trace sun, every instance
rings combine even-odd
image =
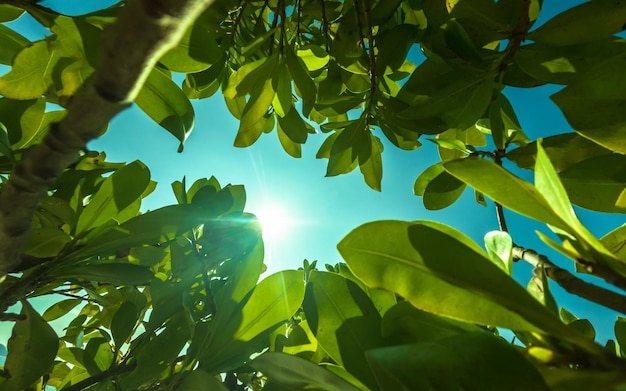
[[[290,219],[286,209],[276,205],[265,205],[253,212],[257,216],[262,228],[262,235],[265,240],[275,241],[287,235],[290,227],[293,223]]]

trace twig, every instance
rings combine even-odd
[[[505,217],[504,212],[502,205],[496,202],[495,204],[498,223],[500,231],[509,232]],[[498,166],[502,166],[502,158],[506,155],[506,151],[502,149],[498,149],[491,155],[494,161]]]
[[[110,377],[116,376],[130,372],[135,368],[136,364],[131,364],[127,365],[119,365],[106,370],[95,375],[78,382],[63,389],[63,391],[78,391],[83,390]]]
[[[536,251],[518,246],[513,246],[513,257],[526,262],[536,268],[543,267],[546,275],[569,293],[573,294],[626,315],[626,297],[615,292],[584,281],[574,275],[570,272],[557,266],[553,263],[544,255],[538,254]]]
[[[521,44],[525,39],[528,33],[528,30],[530,26],[529,11],[531,0],[522,0],[521,3],[520,17],[519,22],[515,29],[511,32],[507,46],[504,52],[505,53],[498,67],[498,71],[501,73],[505,72],[520,48]]]
[[[577,259],[578,264],[584,268],[586,272],[594,276],[602,279],[608,283],[622,290],[626,291],[626,278],[617,273],[612,269],[604,265],[596,263],[590,263],[581,259]]]
[[[322,23],[321,24],[322,29],[325,39],[325,44],[326,52],[330,52],[330,44],[328,20],[327,20],[325,4],[325,0],[319,0],[321,8]]]
[[[18,321],[26,319],[26,316],[24,315],[13,313],[0,313],[0,321]]]
[[[33,215],[39,202],[47,193],[49,187],[65,168],[75,161],[79,151],[84,149],[88,141],[98,137],[116,114],[130,106],[149,74],[160,57],[178,42],[189,26],[212,1],[208,0],[139,0],[126,3],[116,23],[107,34],[100,62],[90,82],[81,95],[72,100],[62,121],[53,125],[41,144],[34,146],[17,165],[0,193],[0,276],[4,276],[20,262],[20,250],[31,229]]]
[[[371,111],[375,103],[377,87],[375,43],[373,34],[370,5],[368,0],[360,0],[365,17],[365,26],[367,30],[368,49],[369,59],[369,67],[370,87],[369,98],[367,104],[366,111],[368,111],[370,116],[373,115]],[[369,121],[367,121],[367,125],[369,125]]]

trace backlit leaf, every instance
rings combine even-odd
[[[194,111],[188,99],[178,86],[167,76],[162,72],[155,68],[148,77],[143,87],[139,92],[134,102],[154,121],[165,129],[180,141],[178,151],[182,153],[184,142],[192,130],[194,125]]]
[[[369,286],[385,288],[397,293],[418,308],[439,315],[474,323],[505,327],[520,330],[541,330],[563,336],[568,333],[564,325],[515,282],[489,260],[476,244],[459,232],[438,223],[421,221],[413,223],[397,221],[381,221],[366,224],[354,230],[338,244],[338,249],[354,273]]]

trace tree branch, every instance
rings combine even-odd
[[[626,296],[621,295],[613,291],[588,283],[577,277],[570,272],[557,266],[553,263],[545,256],[537,253],[536,251],[518,246],[513,246],[513,257],[520,260],[523,260],[536,268],[543,267],[548,277],[554,281],[569,293],[579,296],[588,300],[619,312],[626,315]]]
[[[31,221],[38,203],[47,193],[49,186],[76,158],[79,151],[85,148],[87,142],[99,136],[113,117],[132,103],[153,67],[162,55],[177,43],[188,27],[213,0],[135,0],[127,3],[114,26],[106,34],[103,54],[93,77],[83,93],[71,101],[65,117],[61,122],[54,124],[42,143],[32,148],[18,164],[0,193],[0,277],[10,271],[19,261],[20,249],[31,228]]]

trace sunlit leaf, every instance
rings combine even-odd
[[[432,313],[479,324],[486,324],[521,330],[543,331],[563,336],[566,329],[555,317],[501,270],[491,262],[475,243],[457,231],[438,223],[422,222],[381,221],[366,224],[353,231],[338,244],[339,251],[355,274],[369,286],[385,288],[395,292],[406,299],[418,308]]]
[[[135,100],[135,102],[151,119],[164,128],[180,141],[178,151],[182,152],[184,142],[191,132],[194,125],[194,111],[188,99],[178,86],[167,76],[162,72],[155,68],[148,77],[143,87],[139,92]]]
[[[39,41],[22,50],[16,55],[10,72],[0,77],[0,94],[4,97],[23,100],[40,98],[46,92],[52,83],[52,71],[54,64],[58,61],[58,57],[49,51],[49,45],[47,41]]]
[[[148,186],[150,181],[150,173],[147,167],[139,161],[135,161],[117,170],[110,176],[105,179],[97,192],[95,193],[81,213],[78,220],[76,228],[77,233],[99,226],[111,219],[116,219],[126,208],[131,206],[136,200],[140,199],[142,194]],[[138,214],[138,206],[131,214]]]

